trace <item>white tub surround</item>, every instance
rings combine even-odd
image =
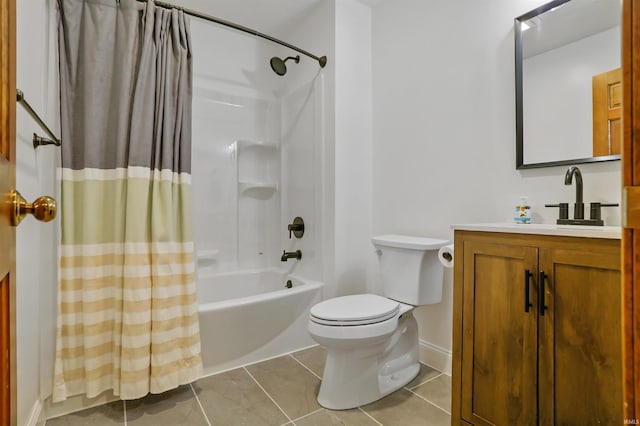
[[[568,225],[540,224],[491,223],[478,223],[476,224],[457,224],[451,225],[451,229],[457,230],[510,233],[523,234],[546,235],[558,236],[577,237],[595,238],[616,239],[621,239],[621,228],[618,226],[590,226]]]

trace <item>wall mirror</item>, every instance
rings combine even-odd
[[[616,160],[620,160],[621,146],[621,4],[621,0],[554,0],[515,19],[516,143],[516,169],[523,169]]]

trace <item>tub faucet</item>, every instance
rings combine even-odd
[[[571,185],[573,177],[575,174],[576,188],[576,200],[574,206],[574,219],[584,219],[583,187],[583,182],[581,173],[578,167],[572,165],[567,171],[565,175],[565,185]]]
[[[294,259],[300,260],[302,256],[302,254],[300,250],[296,250],[295,252],[287,252],[283,250],[283,254],[281,257],[281,261],[285,262],[289,259],[296,258]]]

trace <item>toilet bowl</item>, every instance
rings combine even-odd
[[[311,308],[308,329],[312,338],[327,349],[327,354],[321,386],[317,397],[319,404],[326,408],[337,410],[354,408],[377,400],[409,383],[419,372],[417,323],[413,315],[414,306],[439,302],[441,298],[443,267],[437,260],[437,250],[449,242],[442,240],[392,235],[373,238],[380,258],[384,296],[369,294],[342,296],[320,302]]]
[[[328,350],[322,382],[317,399],[323,407],[337,410],[354,408],[376,400],[400,388],[413,379],[419,373],[417,324],[412,312],[414,307],[371,294],[361,294],[330,299],[312,307],[309,325],[309,331],[313,339]],[[369,308],[370,319],[363,315],[354,315],[353,319],[346,319],[337,315],[332,316],[326,312],[318,313],[316,308],[325,308],[333,303],[365,307],[386,307],[376,312]],[[327,325],[333,321],[335,325]]]

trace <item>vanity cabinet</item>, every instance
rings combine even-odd
[[[455,230],[453,378],[452,424],[493,425],[622,424],[622,367],[620,241],[616,239],[584,238]]]

